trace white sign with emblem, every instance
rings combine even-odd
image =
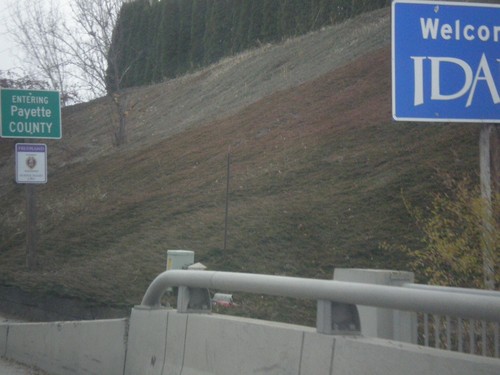
[[[16,146],[16,182],[19,183],[34,184],[47,183],[47,147],[45,144],[23,143],[18,143]]]

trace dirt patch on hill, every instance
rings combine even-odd
[[[386,8],[362,15],[343,23],[273,45],[266,45],[223,60],[203,70],[156,85],[130,89],[124,94],[127,105],[127,131],[128,143],[123,149],[136,149],[192,127],[199,126],[235,113],[245,107],[275,92],[290,89],[340,67],[360,56],[390,43],[390,10]],[[92,161],[114,152],[113,137],[117,121],[114,106],[110,98],[106,97],[87,103],[63,109],[63,137],[61,141],[49,141],[49,164],[54,168],[63,167],[69,164]],[[5,163],[0,164],[0,175],[11,175],[10,166],[13,159],[6,154]],[[5,183],[0,182],[0,190],[4,189]]]
[[[391,267],[402,264],[401,254],[380,251],[379,242],[395,236],[407,236],[412,229],[400,198],[401,191],[422,193],[421,181],[431,181],[427,157],[437,150],[446,167],[453,167],[449,143],[457,150],[468,136],[456,127],[452,132],[429,126],[426,132],[411,126],[393,125],[390,112],[390,28],[388,8],[276,45],[269,45],[227,59],[204,70],[157,85],[127,90],[128,143],[120,149],[112,146],[115,117],[109,97],[63,110],[63,140],[49,142],[49,184],[40,187],[40,269],[30,272],[23,267],[23,190],[0,179],[0,194],[6,193],[0,225],[5,228],[0,255],[3,281],[42,296],[29,308],[30,298],[19,303],[34,311],[55,306],[76,318],[101,316],[92,309],[68,298],[68,306],[52,299],[52,295],[67,296],[119,306],[138,304],[150,281],[165,268],[166,248],[196,249],[197,259],[213,269],[332,279],[333,267]],[[246,300],[244,315],[306,322],[313,320],[313,308],[283,307],[280,302],[264,303],[258,298]],[[231,146],[231,171],[229,251],[221,251],[223,228],[227,151]],[[13,174],[10,161],[0,167],[4,176]]]

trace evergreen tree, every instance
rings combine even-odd
[[[278,20],[279,15],[280,3],[274,0],[262,0],[262,12],[261,10],[262,25],[260,35],[260,40],[263,42],[268,42],[280,39]]]
[[[177,1],[173,0],[165,1],[164,17],[165,27],[160,36],[163,41],[162,46],[162,54],[160,63],[164,66],[164,77],[174,77],[177,70],[178,55],[177,57],[178,48],[179,15],[179,10]]]
[[[208,5],[207,0],[193,0],[191,19],[191,29],[190,38],[191,42],[190,46],[189,61],[190,68],[198,67],[203,64],[203,57],[205,53],[204,42],[203,44],[205,34]]]
[[[132,86],[140,85],[148,81],[145,81],[146,74],[147,59],[150,54],[152,41],[147,38],[149,26],[150,14],[149,10],[150,8],[149,2],[142,1],[144,2],[138,2],[143,5],[141,11],[133,14],[132,17],[136,26],[128,31],[130,43],[130,46],[134,46],[134,50],[140,51],[137,59],[135,63],[131,65],[130,74],[127,74],[132,83]],[[134,30],[141,30],[138,32]]]
[[[116,54],[118,63],[110,64],[108,70],[108,87],[112,92],[117,76],[115,70],[127,73],[121,80],[121,88],[161,81],[162,79],[175,76],[216,61],[223,57],[251,48],[261,43],[277,41],[288,37],[302,34],[345,19],[363,12],[390,5],[390,0],[161,0],[150,3],[149,0],[139,0],[123,4],[114,33],[113,45],[109,55]]]
[[[294,13],[293,4],[292,0],[282,0],[280,3],[279,14],[278,29],[278,33],[283,37],[288,37],[294,35],[295,29]]]
[[[147,18],[147,1],[137,1],[123,4],[113,36],[113,43],[109,53],[107,88],[108,92],[115,92],[122,88],[130,87],[140,83],[134,80],[137,68],[144,59],[145,49],[141,39],[140,33],[136,30],[142,30],[142,18]]]
[[[311,29],[310,20],[311,9],[310,4],[311,0],[291,0],[291,6],[294,12],[294,35],[301,35],[308,32]]]
[[[239,4],[237,15],[237,23],[233,37],[233,51],[238,52],[242,51],[248,47],[248,34],[250,29],[252,8],[252,4],[255,0],[241,0]]]
[[[259,42],[260,42],[262,25],[263,20],[262,19],[262,5],[263,5],[261,0],[254,0],[251,5],[249,21],[246,44],[246,48],[253,46]]]
[[[334,23],[343,21],[350,17],[352,13],[352,9],[354,0],[334,0],[334,13],[332,19]]]
[[[208,15],[205,32],[204,43],[205,47],[204,62],[206,64],[210,64],[223,57],[231,44],[230,31],[231,20],[232,16],[231,7],[232,0],[208,0],[208,4],[207,9]]]
[[[176,66],[176,75],[182,74],[189,70],[189,65],[191,41],[192,18],[193,0],[177,0],[178,8],[178,30],[177,51],[176,55],[177,59]]]
[[[162,63],[162,39],[158,37],[164,32],[165,27],[164,6],[164,2],[157,2],[152,4],[148,12],[148,16],[151,21],[148,26],[148,32],[146,37],[148,41],[151,41],[151,45],[148,49],[146,63],[147,63],[144,74],[144,83],[158,82],[164,76],[164,67]]]

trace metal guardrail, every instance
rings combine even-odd
[[[206,311],[211,305],[208,289],[253,293],[313,300],[318,300],[317,327],[318,332],[330,334],[341,333],[360,333],[358,311],[353,315],[355,329],[342,330],[343,325],[336,325],[335,314],[345,315],[346,310],[352,311],[352,307],[358,305],[403,311],[415,312],[418,320],[418,344],[426,346],[499,358],[500,292],[460,288],[451,288],[409,283],[398,286],[379,285],[364,283],[333,280],[324,280],[268,275],[211,271],[181,270],[169,270],[157,276],[145,293],[140,308],[151,309],[160,308],[163,295],[172,287],[179,287],[177,306],[178,312]],[[203,309],[189,309],[190,303],[195,300],[204,301]]]
[[[244,292],[305,299],[333,301],[346,304],[361,305],[455,317],[492,322],[500,322],[500,298],[489,295],[479,295],[459,293],[446,293],[442,291],[392,286],[388,286],[330,280],[324,280],[268,275],[213,271],[171,270],[162,273],[155,278],[147,290],[141,304],[141,308],[160,308],[162,297],[169,288],[177,286],[192,288],[201,288],[216,289],[237,292]]]
[[[492,323],[484,320],[466,319],[453,313],[450,313],[444,316],[440,315],[424,313],[419,314],[419,344],[426,346],[467,353],[500,358],[500,309],[497,313],[498,319]],[[462,298],[469,298],[466,296],[485,296],[500,299],[500,292],[496,291],[464,288],[436,286],[410,283],[405,283],[402,287],[420,290],[435,291],[443,293],[454,293],[462,296]]]

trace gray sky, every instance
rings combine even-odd
[[[7,32],[7,25],[10,19],[10,11],[12,4],[13,0],[0,0],[0,70],[6,70],[14,68],[20,64],[16,64],[16,50],[15,46]]]
[[[19,0],[0,0],[0,70],[6,70],[18,68],[22,65],[22,52],[16,46],[8,32],[8,25],[11,24],[11,17],[12,9]],[[62,7],[67,9],[69,14],[69,6],[67,0],[52,0],[55,3],[59,3]],[[50,0],[37,0],[41,4],[48,3]]]

